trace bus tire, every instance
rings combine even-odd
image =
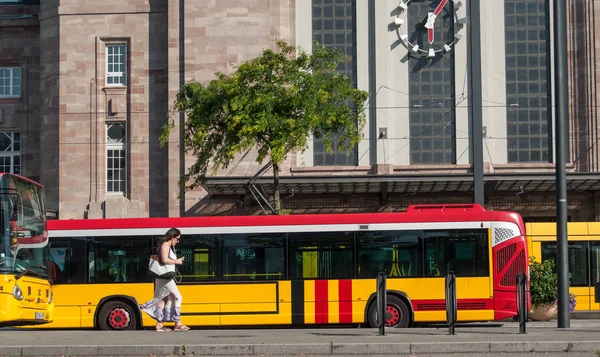
[[[409,309],[405,302],[397,296],[391,295],[387,295],[387,312],[386,327],[401,328],[405,328],[409,326],[410,320],[410,314]],[[378,328],[376,317],[377,315],[377,302],[375,299],[370,305],[368,311],[368,322],[371,328]]]
[[[98,317],[98,325],[101,330],[137,330],[138,326],[138,323],[136,315],[131,305],[125,301],[117,300],[112,300],[105,303],[100,310]]]

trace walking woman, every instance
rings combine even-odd
[[[140,306],[141,309],[154,319],[157,320],[156,331],[170,331],[169,327],[164,327],[163,322],[175,322],[174,330],[179,331],[188,331],[190,328],[180,322],[182,300],[182,296],[178,289],[174,279],[164,279],[156,278],[155,285],[154,298]],[[158,250],[159,262],[163,264],[182,265],[185,257],[177,258],[174,248],[178,243],[181,238],[181,234],[179,230],[175,228],[171,228],[166,233],[158,242]]]

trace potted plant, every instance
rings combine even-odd
[[[540,321],[552,319],[556,315],[557,309],[556,301],[557,297],[557,275],[554,270],[555,262],[551,259],[541,262],[537,262],[534,257],[530,257],[529,263],[530,277],[530,293],[532,305],[532,309],[529,315],[530,319]]]

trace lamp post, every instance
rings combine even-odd
[[[554,0],[554,63],[555,71],[554,75],[555,91],[555,115],[556,137],[556,189],[557,199],[556,206],[557,228],[557,261],[558,283],[558,309],[557,328],[570,328],[569,303],[569,278],[567,228],[567,203],[566,180],[566,150],[568,130],[567,125],[568,118],[567,55],[566,0]]]

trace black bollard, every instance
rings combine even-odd
[[[457,318],[457,308],[456,285],[456,279],[455,275],[453,271],[449,271],[445,279],[446,313],[447,317],[447,321],[449,329],[449,334],[454,335]]]
[[[528,319],[527,302],[527,282],[526,275],[522,273],[516,277],[517,281],[517,312],[519,324],[519,334],[526,334],[526,323]]]
[[[386,283],[386,278],[385,273],[379,271],[377,279],[377,322],[379,329],[379,335],[384,337],[385,333],[385,327],[387,316],[387,306]]]

